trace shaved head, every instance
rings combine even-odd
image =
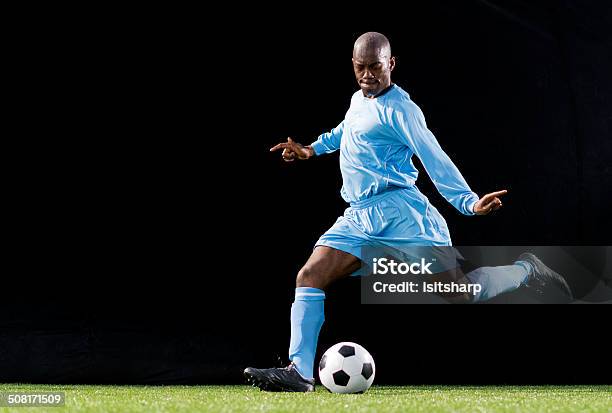
[[[367,32],[358,37],[354,44],[353,53],[353,66],[356,78],[359,85],[366,97],[373,98],[391,86],[391,72],[395,66],[395,59],[391,54],[391,49],[389,41],[383,34],[375,32]]]
[[[391,49],[389,41],[383,34],[376,32],[368,32],[361,35],[355,42],[353,50],[353,57],[361,55],[374,53],[378,54],[381,52],[387,57],[391,57]]]

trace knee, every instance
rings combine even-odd
[[[296,287],[307,287],[323,289],[325,283],[323,277],[316,271],[310,266],[306,265],[300,269],[296,278]]]

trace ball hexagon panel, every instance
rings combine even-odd
[[[361,359],[355,356],[353,356],[344,358],[342,366],[342,370],[348,374],[349,376],[353,376],[361,374],[363,363]]]
[[[331,352],[327,352],[329,353],[324,354],[319,365],[319,370],[321,371],[323,370],[333,372],[343,369],[342,368],[343,357],[337,353]]]
[[[346,387],[347,393],[362,393],[366,391],[370,387],[366,379],[365,379],[360,375],[355,376],[351,376],[350,380]]]

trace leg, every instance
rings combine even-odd
[[[512,265],[492,267],[481,267],[465,275],[471,282],[481,284],[482,290],[473,299],[473,301],[484,301],[503,293],[515,290],[522,286],[527,286],[532,288],[539,294],[551,293],[556,296],[560,303],[572,300],[572,292],[565,279],[546,265],[532,253],[522,253]]]
[[[245,369],[244,374],[249,382],[263,390],[307,392],[314,390],[313,367],[319,332],[324,320],[324,288],[334,281],[349,275],[360,267],[360,262],[357,257],[339,250],[325,246],[318,246],[298,274],[296,281],[297,285],[295,299],[291,311],[291,337],[289,357],[292,362],[287,368],[258,369],[250,367]]]
[[[480,267],[466,274],[466,278],[472,283],[481,285],[481,291],[472,298],[473,302],[486,301],[498,295],[515,290],[527,283],[532,268],[529,264],[522,261],[518,261],[511,265],[492,267]]]
[[[313,252],[310,258],[297,275],[295,300],[291,309],[291,338],[289,352],[289,358],[295,365],[298,371],[304,378],[309,379],[313,377],[314,360],[315,356],[319,332],[324,320],[324,302],[325,294],[323,290],[334,281],[347,276],[359,268],[360,264],[359,259],[352,255],[339,250],[324,246],[318,246]]]
[[[360,267],[360,260],[355,256],[339,250],[325,246],[316,247],[306,263],[298,273],[296,280],[296,287],[306,287],[315,288],[323,290],[332,282],[348,276]]]
[[[480,267],[466,274],[459,268],[442,273],[435,274],[427,281],[434,282],[465,284],[471,283],[480,285],[480,291],[474,295],[466,294],[438,294],[453,303],[462,303],[486,301],[498,295],[515,290],[528,282],[531,266],[523,261],[518,261],[511,265],[492,267]]]

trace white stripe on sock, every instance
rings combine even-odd
[[[295,295],[296,297],[303,296],[325,296],[325,294],[323,293],[296,293]]]

